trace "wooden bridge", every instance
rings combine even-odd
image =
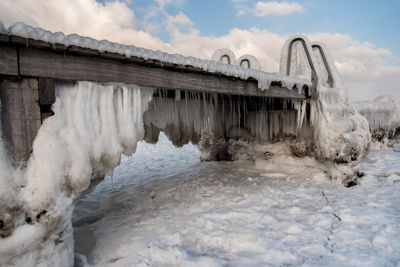
[[[318,77],[311,58],[312,48],[301,39],[293,39],[289,46],[292,50],[292,44],[299,40],[303,43],[311,69],[311,87],[304,85],[299,91],[284,87],[280,81],[274,81],[267,90],[260,90],[256,79],[250,77],[246,80],[220,73],[210,72],[191,66],[168,63],[133,56],[129,57],[117,53],[103,52],[73,45],[53,44],[43,41],[20,37],[21,36],[0,34],[0,83],[2,134],[15,163],[24,162],[29,158],[34,138],[41,124],[46,117],[51,116],[51,106],[55,101],[55,84],[57,80],[76,81],[82,80],[98,82],[117,82],[153,88],[159,88],[169,90],[184,90],[243,96],[294,99],[300,100],[309,98],[315,95]],[[287,73],[283,74],[290,76],[290,60],[291,50],[285,66]]]

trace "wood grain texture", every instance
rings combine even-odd
[[[18,61],[17,52],[16,48],[7,46],[0,46],[0,74],[5,75],[17,76],[18,74]]]
[[[7,150],[12,156],[13,163],[17,166],[27,161],[31,153],[33,141],[41,124],[40,110],[39,106],[38,79],[0,79],[1,112],[2,134],[5,140]]]

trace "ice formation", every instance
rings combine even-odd
[[[329,52],[325,46],[317,43],[311,44],[306,36],[300,35],[295,35],[287,40],[282,49],[280,71],[283,74],[310,79],[316,86],[317,97],[310,101],[310,121],[312,129],[312,148],[314,156],[329,166],[330,176],[346,183],[356,177],[359,168],[357,160],[367,152],[371,138],[367,120],[357,112],[357,111],[348,101],[347,94],[341,82],[337,71]]]
[[[217,49],[212,56],[211,59],[215,61],[225,63],[223,64],[228,64],[235,65],[236,63],[236,58],[234,54],[230,49],[226,48],[220,48],[222,49]]]
[[[58,43],[68,46],[73,45],[88,48],[102,52],[108,52],[117,53],[129,57],[135,56],[146,60],[151,59],[179,65],[187,65],[202,69],[209,72],[218,73],[243,79],[253,78],[258,81],[258,87],[263,90],[268,89],[273,81],[280,81],[284,87],[291,89],[294,87],[301,88],[305,85],[310,85],[309,81],[292,77],[285,76],[278,73],[268,73],[235,65],[225,64],[212,60],[204,60],[192,57],[175,54],[169,54],[164,52],[151,50],[128,45],[124,45],[103,40],[99,41],[89,37],[85,37],[74,34],[66,35],[61,32],[51,32],[38,27],[38,28],[27,25],[22,22],[18,22],[9,27],[7,31],[9,35],[14,35],[37,40],[40,40],[54,44]]]
[[[1,217],[2,223],[0,245],[0,259],[2,265],[25,266],[35,264],[41,266],[59,266],[61,262],[66,266],[73,266],[73,247],[72,228],[70,220],[74,204],[84,190],[88,188],[92,180],[111,172],[119,163],[121,154],[130,155],[135,151],[137,142],[144,138],[144,130],[142,118],[153,93],[151,89],[142,89],[136,86],[90,83],[92,82],[79,82],[75,84],[58,84],[56,88],[56,102],[53,107],[55,115],[45,120],[38,133],[33,146],[33,152],[25,170],[13,170],[4,158],[4,151],[1,143],[0,149],[1,179]]]
[[[197,144],[202,152],[201,156],[203,160],[223,160],[240,157],[234,147],[237,146],[237,141],[255,142],[262,143],[294,138],[304,125],[298,122],[298,118],[304,118],[304,109],[296,110],[295,108],[301,106],[300,101],[293,100],[250,97],[230,96],[193,92],[183,92],[179,100],[167,97],[167,91],[159,90],[144,115],[144,122],[146,130],[145,140],[152,143],[156,142],[160,131],[164,131],[174,145],[181,146],[190,142]],[[252,151],[247,151],[249,159],[253,159]]]
[[[370,101],[354,102],[352,103],[359,113],[363,115],[368,121],[370,130],[373,135],[373,137],[381,141],[391,135],[395,134],[396,129],[400,127],[400,120],[397,108],[394,100],[392,96],[387,96],[385,95],[377,97],[374,101]]]

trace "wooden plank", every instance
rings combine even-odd
[[[15,47],[4,46],[0,46],[0,74],[2,75],[6,75],[17,76],[18,74],[18,62],[17,51]]]
[[[66,46],[63,44],[55,43],[54,45],[53,43],[51,47],[54,48],[52,49],[58,52],[63,52],[67,50],[67,46]]]
[[[70,46],[69,45],[67,49],[69,53],[74,54],[82,55],[87,56],[97,56],[99,55],[99,51],[87,48],[77,46],[73,45]]]
[[[129,84],[135,84],[140,86],[169,89],[214,92],[227,94],[295,98],[305,98],[305,94],[300,94],[295,90],[289,90],[286,88],[272,87],[268,90],[261,91],[257,87],[257,82],[255,81],[236,79],[234,81],[229,77],[220,77],[210,74],[194,73],[169,70],[163,68],[149,67],[138,64],[131,63],[130,64],[108,59],[71,55],[67,53],[63,54],[32,48],[27,48],[21,47],[19,52],[20,60],[20,72],[21,76],[42,77],[67,80],[83,80],[101,82],[119,82]]]
[[[15,45],[18,46],[28,46],[29,42],[28,39],[27,39],[23,37],[13,35],[11,36],[10,37],[10,42]]]
[[[0,34],[0,43],[8,43],[9,41],[9,36],[4,34]]]
[[[51,43],[50,43],[43,41],[39,40],[29,39],[28,47],[41,48],[46,49],[51,48]]]
[[[114,60],[121,61],[127,58],[126,57],[126,56],[116,53],[104,52],[105,53],[100,53],[99,56],[100,57],[102,58]]]
[[[15,166],[20,166],[20,163],[24,164],[28,159],[31,153],[33,141],[41,124],[40,110],[38,102],[38,83],[37,79],[20,79],[13,78],[9,79],[1,79],[0,82],[1,112],[2,133],[5,140],[7,150],[12,155],[12,159]]]

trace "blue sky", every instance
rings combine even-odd
[[[0,19],[7,27],[18,21],[53,31],[61,31],[67,34],[73,33],[141,47],[209,59],[217,48],[229,48],[238,57],[245,54],[254,55],[260,62],[263,71],[274,72],[279,70],[281,49],[286,39],[291,35],[297,33],[305,33],[310,40],[325,43],[330,50],[343,82],[347,89],[351,100],[370,100],[381,94],[392,94],[400,104],[400,35],[398,31],[400,24],[398,13],[400,9],[400,0],[373,1],[368,0],[222,0],[42,0],[0,0]]]
[[[177,15],[180,11],[187,15],[201,34],[206,36],[211,35],[216,36],[225,35],[233,28],[248,29],[252,27],[269,30],[280,34],[289,35],[297,33],[303,33],[326,32],[347,34],[358,40],[373,43],[375,46],[391,50],[394,56],[400,57],[400,36],[399,32],[400,22],[400,0],[394,0],[379,1],[361,0],[323,0],[295,1],[304,7],[304,12],[280,16],[275,15],[258,17],[250,13],[239,15],[236,6],[240,5],[252,7],[259,1],[253,0],[238,2],[226,0],[186,0],[166,7],[166,11],[171,15]],[[152,1],[140,0],[134,0],[129,4],[139,19],[144,19],[149,6],[153,5]],[[164,41],[170,41],[170,35],[164,31],[156,34]],[[161,23],[162,17],[152,19]],[[287,3],[294,3],[292,0]]]

